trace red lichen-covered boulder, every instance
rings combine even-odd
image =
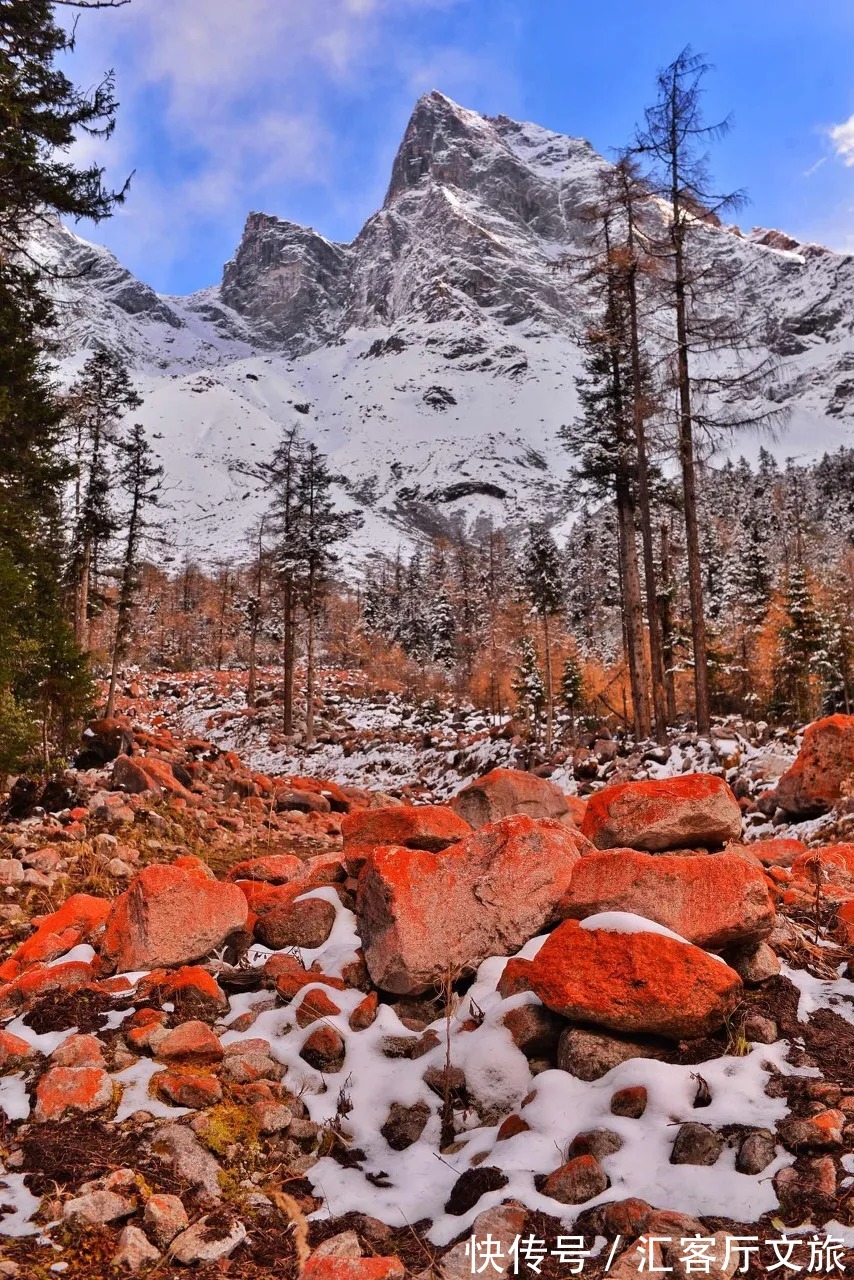
[[[188,799],[192,795],[176,778],[171,767],[166,761],[153,757],[129,757],[121,754],[114,763],[112,774],[112,786],[126,791],[131,794],[139,794],[148,790],[157,790]]]
[[[572,870],[581,852],[590,848],[579,833],[552,820],[537,821],[521,815],[503,819],[438,853],[395,847],[380,848],[368,859],[361,874],[357,897],[358,926],[371,979],[381,989],[400,994],[418,993],[431,989],[446,976],[472,972],[486,957],[511,953],[556,920],[558,906],[569,888]]]
[[[37,1086],[34,1119],[40,1122],[60,1120],[72,1114],[91,1114],[107,1107],[113,1102],[113,1085],[108,1072],[100,1066],[67,1067],[55,1065],[44,1075]]]
[[[510,959],[499,983],[499,991],[505,996],[531,989],[546,1006],[567,1019],[620,1032],[659,1035],[671,1039],[698,1038],[720,1028],[739,1000],[742,984],[738,975],[726,964],[691,944],[652,932],[619,932],[598,928],[587,928],[575,921],[565,921],[550,936],[533,960]]]
[[[756,841],[749,846],[752,853],[756,855],[765,867],[790,867],[796,858],[806,851],[807,846],[800,840],[792,838],[778,837],[765,840]]]
[[[830,810],[841,798],[854,792],[854,717],[838,714],[814,722],[805,729],[801,749],[795,762],[779,781],[774,795],[777,805],[790,815],[804,818],[819,815]]]
[[[37,930],[0,967],[0,980],[11,981],[29,967],[52,960],[82,943],[93,943],[108,919],[112,903],[107,899],[85,894],[74,894],[58,910],[45,916],[32,918]]]
[[[174,971],[160,970],[150,973],[140,981],[137,990],[137,1000],[150,1000],[158,1004],[173,1003],[180,1018],[213,1021],[220,1015],[228,1011],[229,1005],[228,999],[211,973],[199,966],[186,966]]]
[[[187,1021],[167,1032],[156,1048],[156,1057],[169,1061],[173,1060],[198,1063],[217,1063],[223,1059],[223,1049],[220,1041],[207,1024],[200,1021]]]
[[[522,814],[532,818],[552,818],[571,826],[575,826],[574,815],[567,797],[554,783],[525,771],[497,768],[464,787],[450,802],[451,808],[476,830],[508,816]]]
[[[394,1256],[373,1256],[357,1258],[339,1257],[328,1254],[311,1256],[306,1262],[302,1272],[303,1280],[403,1280],[405,1273],[403,1264],[399,1258]]]
[[[37,1051],[25,1040],[4,1029],[0,1029],[0,1075],[20,1070],[36,1057]]]
[[[806,850],[795,858],[790,869],[794,879],[806,879],[814,883],[818,872],[822,882],[834,886],[849,887],[854,880],[854,843],[840,843]]]
[[[652,855],[624,849],[595,853],[579,860],[574,868],[568,893],[561,906],[561,913],[568,918],[581,919],[602,912],[620,911],[634,913],[668,928],[698,946],[717,950],[732,944],[759,941],[771,931],[776,914],[764,871],[738,855],[724,853],[711,857]]]
[[[693,774],[671,779],[630,782],[606,787],[589,798],[582,828],[583,833],[597,848],[606,849],[625,847],[650,852],[699,847],[716,847],[739,839],[741,831],[741,810],[737,800],[723,779],[710,775]]]
[[[82,960],[29,968],[11,983],[0,988],[0,1012],[3,1016],[12,1011],[61,991],[68,991],[89,985],[96,976],[94,965]]]
[[[228,876],[229,880],[238,880],[257,881],[275,885],[287,884],[304,876],[306,870],[304,861],[293,855],[285,854],[274,854],[255,858],[242,860],[229,869]]]
[[[344,857],[349,867],[357,874],[366,857],[376,848],[393,845],[407,848],[438,852],[471,834],[471,826],[451,808],[439,805],[407,806],[397,808],[353,810],[342,818],[341,825],[344,847]]]
[[[854,896],[839,905],[837,912],[837,925],[843,941],[848,946],[854,945]]]
[[[101,946],[102,959],[114,969],[126,971],[184,965],[203,958],[225,943],[230,936],[245,927],[249,915],[246,898],[237,886],[209,879],[198,870],[155,864],[144,869],[114,903]]]

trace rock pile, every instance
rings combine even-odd
[[[4,1113],[0,1275],[35,1276],[45,1258],[135,1273],[221,1266],[242,1280],[288,1265],[317,1280],[378,1280],[414,1271],[454,1280],[470,1272],[461,1239],[488,1232],[509,1249],[518,1236],[576,1234],[614,1244],[616,1274],[637,1275],[638,1237],[660,1236],[659,1262],[681,1273],[673,1240],[773,1234],[772,1218],[854,1229],[843,1158],[854,1137],[854,984],[840,975],[854,941],[854,844],[811,847],[791,839],[742,845],[742,807],[720,776],[622,783],[593,794],[584,812],[545,780],[498,769],[465,789],[453,805],[404,806],[383,795],[302,776],[262,776],[202,739],[183,740],[120,720],[92,725],[84,764],[65,781],[65,808],[10,817],[3,828],[0,1101]],[[803,751],[828,753],[817,725]]]

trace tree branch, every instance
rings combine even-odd
[[[54,5],[62,7],[73,7],[81,9],[92,9],[117,8],[129,4],[132,0],[53,0]]]

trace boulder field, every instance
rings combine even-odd
[[[463,1241],[488,1234],[509,1248],[518,1236],[605,1238],[617,1276],[637,1277],[644,1238],[656,1237],[657,1265],[688,1275],[673,1242],[700,1235],[724,1253],[732,1237],[780,1235],[779,1223],[854,1233],[854,1204],[846,1192],[854,1125],[854,984],[842,975],[854,945],[854,844],[811,845],[790,835],[742,844],[742,806],[721,775],[620,781],[579,802],[546,779],[499,768],[470,783],[448,804],[416,804],[322,779],[254,773],[235,754],[120,719],[94,724],[86,745],[88,766],[66,776],[63,809],[7,818],[3,825],[0,991],[1,1160],[0,1276],[29,1278],[66,1261],[68,1274],[225,1274],[256,1280],[282,1269],[326,1280],[378,1280],[418,1273],[428,1280],[460,1280],[472,1270]],[[804,736],[803,761],[779,781],[777,800],[822,794],[833,804],[845,793],[846,726],[822,721]]]

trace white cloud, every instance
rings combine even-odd
[[[854,113],[846,121],[830,128],[829,136],[836,152],[846,166],[854,167]]]

